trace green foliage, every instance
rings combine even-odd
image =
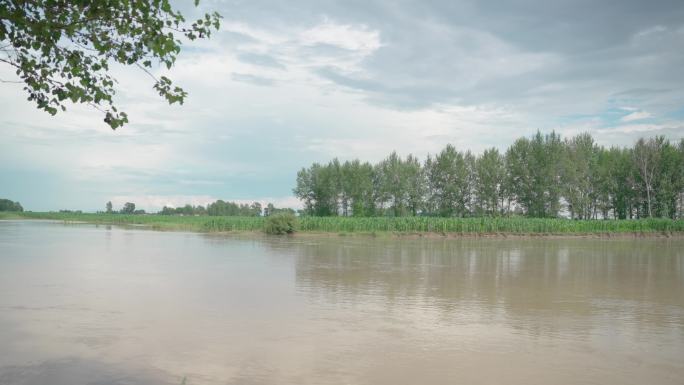
[[[509,190],[512,198],[525,215],[538,218],[557,217],[559,213],[561,192],[560,179],[563,151],[563,144],[559,136],[554,133],[543,135],[538,132],[532,139],[522,138],[517,140],[508,150],[506,154],[506,162],[509,168],[508,176]]]
[[[425,165],[428,187],[430,194],[427,199],[435,213],[441,216],[454,216],[463,217],[469,214],[472,201],[472,155],[468,153],[464,154],[451,145],[447,145],[445,149],[435,156],[434,160],[428,157]]]
[[[19,202],[15,202],[7,199],[0,199],[0,212],[23,212],[23,208]]]
[[[583,219],[592,217],[592,203],[597,199],[596,192],[597,188],[598,160],[599,147],[595,145],[592,137],[588,134],[582,134],[565,141],[563,163],[561,169],[561,184],[571,218]]]
[[[504,180],[506,172],[504,158],[496,148],[491,148],[484,151],[481,157],[476,158],[474,171],[475,179],[474,193],[476,205],[476,216],[497,216],[501,215],[506,195]]]
[[[110,214],[68,213],[51,212],[47,213],[25,212],[20,215],[28,219],[45,219],[58,220],[66,222],[85,222],[99,224],[128,225],[144,225],[157,230],[176,230],[210,232],[249,231],[262,231],[264,219],[260,217],[221,217],[199,216],[179,216],[157,215],[153,214],[147,215],[121,214],[117,213]]]
[[[196,206],[188,204],[184,206],[175,208],[165,206],[157,214],[164,215],[169,215],[200,216],[204,215],[217,216],[245,216],[250,217],[267,216],[282,212],[295,213],[294,209],[286,208],[277,208],[270,202],[264,209],[259,201],[251,204],[241,204],[234,202],[226,202],[222,200],[218,200],[205,207],[200,205]]]
[[[468,151],[460,151],[450,144],[434,156],[429,155],[423,165],[412,155],[403,158],[394,152],[376,165],[353,160],[342,164],[336,159],[325,165],[316,163],[298,173],[294,193],[304,204],[303,216],[393,216],[491,217],[516,215],[536,218],[607,219],[626,219],[655,217],[684,218],[684,140],[674,144],[662,137],[639,140],[633,148],[605,148],[597,145],[588,133],[563,140],[554,132],[543,136],[539,131],[534,137],[517,139],[503,154],[492,147],[477,157]]]
[[[684,220],[675,220],[660,218],[633,220],[577,220],[546,218],[507,217],[481,218],[403,217],[303,217],[297,218],[290,214],[284,214],[289,218],[281,228],[305,232],[353,233],[393,232],[398,233],[475,234],[561,234],[666,233],[684,232]],[[133,225],[145,225],[157,230],[178,230],[208,232],[250,231],[266,231],[266,222],[278,216],[262,217],[171,216],[159,215],[143,215],[66,213],[46,213],[24,212],[22,213],[1,213],[0,218],[18,218],[49,219],[70,222],[85,222],[98,224]]]
[[[377,194],[378,203],[382,207],[388,206],[388,215],[395,216],[416,215],[422,207],[422,200],[424,193],[424,175],[419,160],[411,155],[404,160],[394,152],[376,166]]]
[[[339,166],[339,162],[335,159],[326,166],[315,163],[308,169],[303,169],[298,172],[297,177],[297,184],[292,192],[304,202],[305,210],[308,214],[320,216],[337,215],[339,206],[338,200],[339,196],[339,188],[345,184],[339,182],[340,177]]]
[[[154,79],[154,88],[169,103],[183,103],[187,93],[166,77],[155,78],[149,70],[157,66],[172,68],[181,49],[181,37],[191,40],[210,37],[213,30],[218,30],[221,16],[216,13],[208,14],[189,25],[181,13],[172,9],[169,0],[3,0],[0,7],[0,61],[14,68],[16,74],[22,81],[29,100],[35,102],[37,107],[53,115],[66,109],[66,101],[90,104],[103,112],[105,121],[113,130],[128,122],[126,113],[118,110],[113,103],[116,80],[109,75],[110,65],[116,63],[140,68]]]
[[[213,216],[262,216],[262,208],[260,202],[253,202],[251,205],[247,204],[240,204],[233,202],[225,202],[222,200],[217,200],[217,201],[208,205],[206,211],[208,215]]]
[[[582,234],[676,232],[684,232],[684,220],[656,219],[628,220],[605,220],[599,221],[544,218],[506,217],[458,218],[424,217],[384,217],[362,218],[328,217],[302,217],[300,221],[300,231],[340,232],[396,232],[403,233],[408,232],[478,234]]]
[[[280,213],[269,216],[265,219],[264,224],[264,232],[268,234],[282,235],[283,234],[290,234],[294,233],[297,229],[299,224],[297,218],[294,214],[290,213]]]
[[[268,203],[266,207],[264,208],[263,212],[263,216],[266,217],[282,213],[288,213],[294,215],[295,215],[295,210],[294,210],[290,208],[278,208],[273,205],[273,203]]]
[[[135,204],[131,202],[126,202],[121,210],[120,214],[131,214],[135,213]]]
[[[184,206],[175,208],[171,207],[164,206],[158,214],[163,215],[207,215],[207,211],[204,206],[199,205],[195,206],[188,204]]]
[[[373,167],[369,162],[362,163],[357,159],[352,161],[347,161],[342,165],[340,179],[341,177],[342,215],[346,216],[351,215],[358,217],[374,215],[376,209],[374,191],[374,172]]]

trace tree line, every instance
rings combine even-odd
[[[201,205],[196,206],[189,204],[179,207],[171,207],[165,206],[156,214],[163,215],[204,216],[204,215],[213,216],[244,216],[248,217],[267,216],[285,212],[294,213],[294,210],[287,208],[276,208],[272,203],[268,203],[264,208],[260,202],[254,202],[251,204],[231,202],[229,201],[218,200],[209,204],[205,207]],[[145,210],[136,210],[135,203],[129,202],[125,203],[121,210],[115,211],[111,202],[107,202],[105,212],[109,214],[117,213],[124,214],[145,214]]]
[[[131,202],[126,202],[121,209],[117,211],[113,209],[113,205],[111,201],[108,201],[105,206],[105,213],[108,214],[120,213],[118,214],[139,215],[146,214],[145,210],[139,209],[136,210],[136,204]],[[60,210],[60,212],[68,212],[64,210]]]
[[[684,218],[684,139],[674,143],[661,136],[639,140],[629,148],[598,146],[588,132],[565,139],[555,132],[544,134],[537,132],[535,136],[519,138],[503,153],[492,147],[477,155],[467,150],[462,152],[449,144],[438,154],[430,155],[422,162],[412,154],[402,158],[395,151],[379,163],[373,164],[356,159],[343,162],[335,159],[326,164],[315,163],[299,171],[293,192],[303,202],[305,215],[322,216],[412,216],[421,215],[451,217],[507,216],[516,215],[541,218],[568,217],[575,219],[670,217]]]
[[[15,202],[8,199],[0,199],[0,212],[23,212],[23,208],[21,204],[19,202]]]

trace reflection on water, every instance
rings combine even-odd
[[[682,384],[684,373],[684,239],[513,239],[388,239],[321,237],[274,238],[254,236],[220,236],[36,222],[0,221],[0,384],[179,384],[184,376],[189,384],[351,384],[554,383]]]

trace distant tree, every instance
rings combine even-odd
[[[613,147],[606,151],[606,164],[608,176],[604,183],[604,185],[610,195],[611,205],[615,217],[619,219],[632,219],[635,215],[635,207],[637,204],[637,173],[633,160],[632,149],[622,149],[617,147]]]
[[[351,215],[358,217],[374,215],[376,206],[375,198],[374,179],[374,170],[372,165],[368,162],[362,163],[358,159],[345,162],[342,167],[342,186],[343,194],[349,201],[348,205],[351,210]],[[348,210],[342,215],[348,215],[350,210]]]
[[[165,206],[157,214],[164,215],[191,215],[189,216],[196,215],[194,216],[201,215],[207,215],[207,210],[202,205],[194,206],[188,204],[184,205],[186,206],[176,208]]]
[[[19,202],[15,202],[7,199],[0,199],[0,211],[19,212],[23,212],[23,208]]]
[[[406,186],[407,190],[406,197],[406,204],[410,214],[414,216],[424,209],[423,204],[427,188],[426,185],[426,180],[424,171],[418,158],[410,154],[409,154],[403,162],[402,172],[402,176],[406,181]]]
[[[387,158],[378,164],[376,171],[379,179],[378,194],[380,202],[389,204],[390,212],[392,216],[404,216],[408,207],[409,195],[410,174],[415,172],[415,170],[408,171],[407,165],[396,152],[392,152]],[[413,168],[413,165],[408,167]]]
[[[299,171],[294,194],[305,203],[301,215],[352,215],[356,216],[387,215],[493,216],[514,213],[531,217],[553,218],[561,215],[562,205],[566,204],[571,218],[579,219],[614,218],[622,219],[652,216],[678,218],[684,217],[684,139],[675,144],[662,137],[641,140],[632,148],[604,147],[597,145],[588,133],[563,140],[556,132],[544,135],[538,131],[533,137],[517,139],[503,154],[492,147],[477,157],[469,151],[461,152],[449,144],[435,156],[428,156],[423,166],[411,154],[404,159],[395,152],[375,165],[354,160],[342,163],[335,159],[324,166],[316,163]],[[274,208],[269,206],[265,210],[265,216],[273,212]]]
[[[595,188],[598,187],[595,180],[597,171],[598,148],[590,134],[586,133],[575,136],[571,139],[565,141],[561,175],[562,193],[567,202],[571,218],[586,219],[591,218],[594,213],[596,199]]]
[[[270,215],[274,214],[275,210],[275,205],[274,207],[273,203],[268,203],[266,207],[264,208],[264,212],[263,216],[266,217],[270,216]]]
[[[475,163],[475,191],[477,211],[479,215],[495,216],[500,215],[503,209],[504,193],[505,167],[504,158],[496,148],[491,148],[484,151],[483,155],[478,157]]]
[[[220,17],[217,13],[208,14],[191,24],[186,23],[181,13],[172,9],[169,0],[3,0],[0,4],[0,62],[12,67],[23,83],[29,101],[33,101],[38,108],[54,115],[60,110],[66,110],[65,101],[88,104],[102,111],[106,123],[114,130],[128,121],[127,115],[116,108],[113,102],[115,80],[110,75],[110,65],[114,63],[138,67],[153,78],[155,90],[171,104],[184,101],[187,93],[166,77],[155,78],[149,70],[156,64],[170,68],[175,62],[181,46],[180,36],[192,40],[209,37],[214,29],[218,30]]]
[[[664,139],[660,138],[645,140],[641,137],[634,146],[633,155],[633,159],[641,181],[645,190],[647,211],[648,217],[652,217],[652,193],[654,181],[656,176],[656,172],[660,158],[660,145],[661,147]]]
[[[250,215],[248,216],[261,216],[262,214],[262,206],[260,202],[253,202],[250,206]]]
[[[470,215],[470,209],[472,186],[472,180],[469,170],[469,162],[465,155],[457,150],[452,145],[448,144],[434,159],[428,157],[425,165],[425,169],[430,197],[428,198],[431,202],[430,206],[441,216],[457,216],[461,217]]]
[[[656,172],[653,189],[654,207],[655,215],[661,217],[667,217],[675,219],[677,215],[678,196],[682,190],[682,184],[680,179],[681,169],[680,155],[677,146],[672,144],[663,137],[656,137],[657,147],[659,153]]]
[[[120,214],[133,214],[135,211],[135,204],[131,202],[126,202],[120,212],[122,213]]]
[[[108,214],[112,214],[113,212],[113,206],[111,201],[108,201],[106,204],[106,213]]]
[[[613,218],[617,217],[617,212],[613,206],[613,198],[617,189],[617,180],[611,157],[610,151],[598,146],[596,153],[595,169],[593,175],[593,187],[596,209],[600,212],[603,219],[608,219],[612,211]]]
[[[508,183],[516,202],[527,216],[536,217],[557,217],[560,209],[561,186],[560,179],[563,157],[563,142],[555,132],[545,135],[538,132],[531,140],[524,138],[518,139],[506,152],[506,163],[508,167]]]
[[[332,167],[324,166],[315,162],[310,168],[300,170],[297,175],[297,184],[293,191],[296,196],[303,201],[307,215],[328,216],[338,214],[338,199],[337,183]]]
[[[295,210],[294,210],[290,208],[279,208],[275,207],[273,203],[268,203],[266,207],[264,208],[263,213],[263,217],[267,217],[283,213],[286,213],[294,215],[296,214]]]

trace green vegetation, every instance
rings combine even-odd
[[[20,217],[30,219],[48,219],[76,223],[81,222],[99,224],[126,225],[141,225],[160,230],[179,230],[209,232],[238,231],[260,231],[263,227],[264,217],[220,217],[198,216],[180,216],[125,214],[114,213],[110,214],[102,213],[95,214],[55,212],[44,213],[32,212],[23,212]]]
[[[302,217],[300,221],[300,231],[342,232],[365,232],[434,233],[446,234],[450,233],[467,234],[589,234],[622,233],[684,232],[684,220],[656,219],[630,220],[572,220],[566,219],[507,217],[489,218],[399,217],[382,217],[364,218],[342,217]]]
[[[255,201],[251,204],[231,202],[227,202],[222,200],[217,200],[206,207],[199,205],[195,206],[188,204],[178,208],[164,206],[157,214],[161,215],[186,216],[232,216],[255,217],[262,216],[267,217],[274,214],[281,213],[288,213],[295,214],[294,210],[287,208],[276,208],[272,203],[268,203],[266,207],[262,207],[261,203]],[[120,214],[146,214],[145,210],[136,210],[136,204],[131,202],[126,202],[119,212],[115,210],[111,201],[106,203],[104,213],[109,214],[119,213]]]
[[[32,218],[58,220],[68,222],[83,222],[99,224],[130,225],[143,225],[153,229],[195,231],[201,232],[262,231],[273,233],[291,232],[295,230],[305,232],[353,233],[425,233],[448,234],[602,234],[625,233],[645,234],[650,233],[684,233],[684,220],[674,220],[662,218],[631,220],[571,220],[567,219],[508,217],[484,218],[402,217],[381,217],[365,218],[343,217],[295,217],[291,214],[278,214],[271,217],[248,217],[137,215],[111,214],[47,213],[11,213],[0,213],[0,219]]]
[[[20,219],[24,219],[27,217],[21,212],[10,212],[0,211],[0,220],[11,220]]]
[[[309,216],[386,217],[437,216],[449,218],[500,217],[556,218],[567,217],[580,220],[601,219],[667,218],[684,219],[684,139],[675,144],[662,137],[640,140],[631,148],[607,148],[596,145],[588,133],[564,140],[555,133],[544,135],[538,132],[534,137],[517,139],[503,154],[493,147],[478,155],[447,145],[440,153],[429,157],[422,163],[410,155],[403,159],[394,152],[377,164],[353,160],[342,163],[335,159],[325,165],[316,163],[299,171],[293,192],[304,204],[304,213]],[[467,222],[452,221],[456,229]]]
[[[282,235],[283,234],[291,234],[297,231],[298,227],[298,219],[294,214],[290,213],[277,213],[266,218],[264,224],[264,231],[268,234]]]
[[[15,202],[7,199],[0,199],[0,212],[22,212],[23,208],[19,202]]]
[[[182,104],[187,94],[182,88],[173,85],[171,80],[164,76],[157,79],[150,70],[162,66],[171,69],[181,49],[181,37],[191,40],[208,38],[214,29],[218,30],[221,16],[216,13],[207,14],[193,23],[188,23],[181,13],[172,8],[169,0],[83,0],[79,1],[63,0],[3,0],[0,7],[0,54],[0,62],[8,65],[24,85],[29,101],[33,101],[38,108],[54,115],[60,110],[66,110],[66,101],[88,104],[103,112],[105,121],[113,130],[129,121],[127,115],[117,110],[113,103],[115,79],[110,76],[110,67],[113,63],[137,67],[153,78],[155,90],[171,104],[178,102]]]

